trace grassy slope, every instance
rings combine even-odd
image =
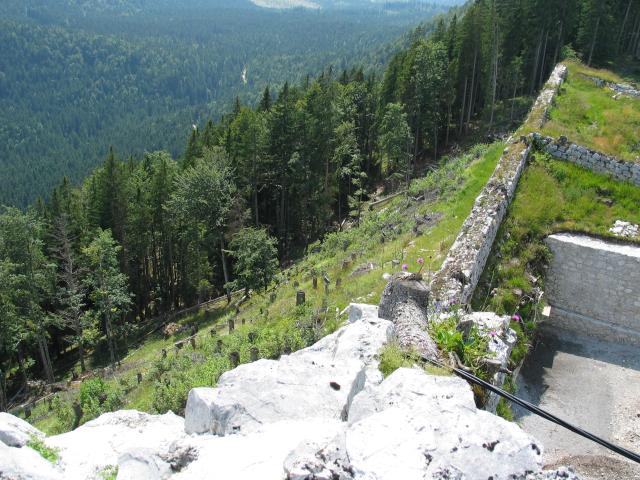
[[[287,348],[294,350],[306,346],[322,335],[334,330],[340,323],[335,314],[352,302],[377,303],[386,283],[382,273],[400,269],[392,260],[409,263],[411,269],[417,269],[416,258],[425,257],[425,270],[427,274],[438,269],[479,193],[492,173],[504,147],[501,142],[490,146],[476,146],[466,155],[450,161],[427,177],[414,181],[411,188],[412,195],[428,191],[435,200],[428,202],[417,202],[402,196],[366,214],[360,225],[345,231],[328,235],[322,244],[309,249],[314,251],[287,271],[283,276],[273,301],[270,293],[255,295],[242,306],[238,315],[219,304],[214,309],[183,319],[182,323],[196,322],[199,326],[198,347],[195,352],[188,345],[176,356],[173,350],[174,338],[165,340],[158,334],[152,334],[123,360],[121,367],[107,383],[122,394],[122,407],[152,412],[163,412],[170,408],[179,412],[183,408],[188,390],[196,386],[213,385],[219,375],[230,368],[228,352],[239,351],[241,362],[249,362],[251,346],[258,347],[260,357],[276,358]],[[60,411],[69,416],[71,402],[77,398],[77,389],[72,389],[55,401],[53,409],[43,402],[34,409],[30,420],[39,428],[49,433],[69,429],[68,420],[60,422]],[[414,232],[415,217],[427,215],[440,217],[436,224]],[[312,288],[311,274],[314,270],[318,274],[326,273],[331,281],[328,293],[325,297],[321,274],[317,291]],[[295,308],[296,290],[304,290],[307,296],[306,307]],[[358,275],[351,275],[359,266],[372,262],[377,268]],[[229,319],[235,317],[236,330],[230,335],[225,327]],[[222,352],[216,353],[217,339],[223,339]],[[167,360],[160,359],[162,347],[169,351]],[[143,373],[143,382],[137,385],[136,376],[138,372]],[[211,326],[218,330],[216,337],[210,335]],[[250,343],[249,332],[254,332],[256,338]],[[335,282],[339,277],[341,285],[338,289]],[[324,302],[327,308],[326,314],[321,308]],[[384,231],[385,243],[380,242]]]
[[[550,120],[543,128],[542,133],[556,138],[563,135],[574,142],[622,159],[640,162],[640,99],[621,96],[617,101],[613,99],[614,92],[607,88],[599,88],[585,76],[600,78],[615,83],[623,83],[630,79],[624,79],[610,71],[593,69],[574,62],[567,62],[569,74],[555,105],[550,114]]]

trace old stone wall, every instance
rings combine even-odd
[[[570,142],[565,138],[562,137],[558,140],[535,133],[533,135],[537,146],[554,157],[561,160],[569,161],[588,169],[600,173],[608,174],[619,180],[624,181],[628,181],[640,186],[640,163],[624,161],[612,156],[607,155]]]
[[[468,304],[472,297],[493,245],[496,236],[513,196],[532,147],[528,138],[510,138],[493,174],[476,200],[471,213],[465,221],[462,228],[440,270],[436,274],[432,283],[432,299],[443,304]],[[527,120],[527,125],[538,128],[544,124],[553,101],[567,74],[567,67],[560,63],[553,71],[549,80],[537,99]]]
[[[583,235],[563,233],[549,236],[546,241],[553,254],[553,258],[549,267],[546,283],[547,300],[551,307],[550,326],[556,327],[614,341],[631,343],[640,345],[640,245],[614,243]]]

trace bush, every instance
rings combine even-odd
[[[54,434],[59,434],[70,431],[73,427],[75,416],[71,404],[67,401],[63,400],[59,394],[57,394],[53,397],[52,404],[55,419],[55,423],[52,429]]]
[[[83,381],[80,388],[79,402],[83,412],[82,424],[107,412],[111,412],[120,409],[124,404],[124,393],[119,385],[110,385],[100,378],[95,378]]]
[[[457,330],[458,320],[457,316],[454,315],[440,322],[430,322],[430,328],[432,337],[437,344],[440,350],[446,353],[452,352],[456,354],[460,360],[466,367],[470,368],[475,375],[485,379],[487,376],[482,367],[482,360],[492,355],[488,349],[488,341],[486,337],[480,334],[477,326],[473,326],[466,337],[461,332]]]

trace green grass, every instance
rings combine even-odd
[[[542,133],[553,137],[566,136],[570,141],[625,160],[640,162],[640,99],[622,96],[616,100],[612,99],[614,92],[607,88],[600,88],[585,76],[596,77],[615,83],[625,83],[624,79],[609,71],[592,69],[575,62],[567,62],[569,73],[567,80],[556,100],[556,105],[550,112],[550,119],[542,129]]]
[[[54,448],[49,447],[45,444],[44,440],[36,436],[32,436],[27,445],[27,446],[31,448],[37,452],[45,459],[54,464],[58,461],[59,457],[59,450]]]
[[[411,269],[418,269],[416,258],[425,257],[423,274],[428,277],[439,268],[478,195],[493,171],[504,147],[501,142],[490,146],[480,145],[458,158],[444,161],[442,167],[425,178],[413,181],[412,191],[433,192],[434,201],[423,202],[400,196],[380,208],[366,213],[359,226],[340,232],[328,234],[322,242],[309,247],[309,254],[281,275],[272,301],[271,292],[254,294],[251,299],[241,306],[239,314],[219,303],[212,310],[182,319],[181,323],[196,322],[199,326],[196,351],[187,345],[176,355],[172,346],[177,338],[165,339],[158,333],[147,336],[137,348],[131,348],[116,373],[105,380],[111,391],[124,391],[124,407],[154,413],[163,413],[169,409],[182,414],[188,391],[196,386],[213,386],[220,375],[231,368],[229,352],[238,351],[241,363],[250,361],[251,346],[258,347],[260,358],[276,358],[285,351],[302,348],[338,328],[343,320],[335,315],[352,302],[377,304],[386,283],[382,274],[401,270],[391,260],[408,263]],[[34,408],[29,421],[47,433],[58,433],[69,429],[73,419],[70,404],[79,397],[76,388],[59,395],[51,407],[44,401]],[[415,217],[428,215],[439,220],[414,232]],[[304,307],[295,308],[296,290],[306,291],[306,303]],[[230,335],[225,327],[230,318],[235,318],[236,330]],[[359,266],[374,263],[375,269],[356,274]],[[322,273],[330,278],[328,293],[324,293]],[[311,277],[319,275],[318,288],[313,290]],[[219,333],[213,339],[208,332],[215,325]],[[217,339],[223,340],[222,352],[217,352]],[[160,358],[163,347],[169,352],[166,359]],[[138,372],[144,377],[139,385],[136,377]],[[397,359],[389,359],[388,365],[398,364]],[[99,405],[91,410],[99,413],[103,407]],[[336,279],[341,279],[341,287],[336,286]]]
[[[541,308],[540,293],[544,288],[545,268],[550,259],[550,253],[542,240],[550,234],[563,231],[576,232],[614,238],[609,230],[618,219],[640,224],[640,188],[628,183],[618,182],[604,175],[594,173],[570,163],[554,160],[546,154],[535,153],[517,188],[514,200],[502,225],[472,302],[473,310],[491,310],[501,314],[520,314],[523,323],[513,325],[518,331],[519,342],[512,354],[511,361],[513,367],[523,360],[534,335]]]

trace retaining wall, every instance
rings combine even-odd
[[[636,344],[640,345],[640,246],[615,243],[583,235],[569,234],[554,234],[547,238],[546,243],[554,254],[546,278],[546,296],[551,308],[550,326],[581,333],[612,341]]]
[[[523,137],[519,139],[510,138],[493,174],[475,202],[473,207],[440,270],[436,274],[431,286],[433,299],[444,304],[466,304],[470,302],[491,250],[496,236],[513,196],[532,147],[528,138]],[[567,74],[567,67],[559,63],[552,73],[550,78],[535,103],[525,123],[534,128],[540,128],[546,120],[554,99]]]
[[[580,145],[569,142],[566,138],[562,137],[558,140],[535,133],[534,132],[533,136],[537,146],[554,157],[561,160],[569,161],[590,170],[600,173],[609,174],[618,180],[630,182],[640,186],[640,163],[626,161],[592,150]]]

